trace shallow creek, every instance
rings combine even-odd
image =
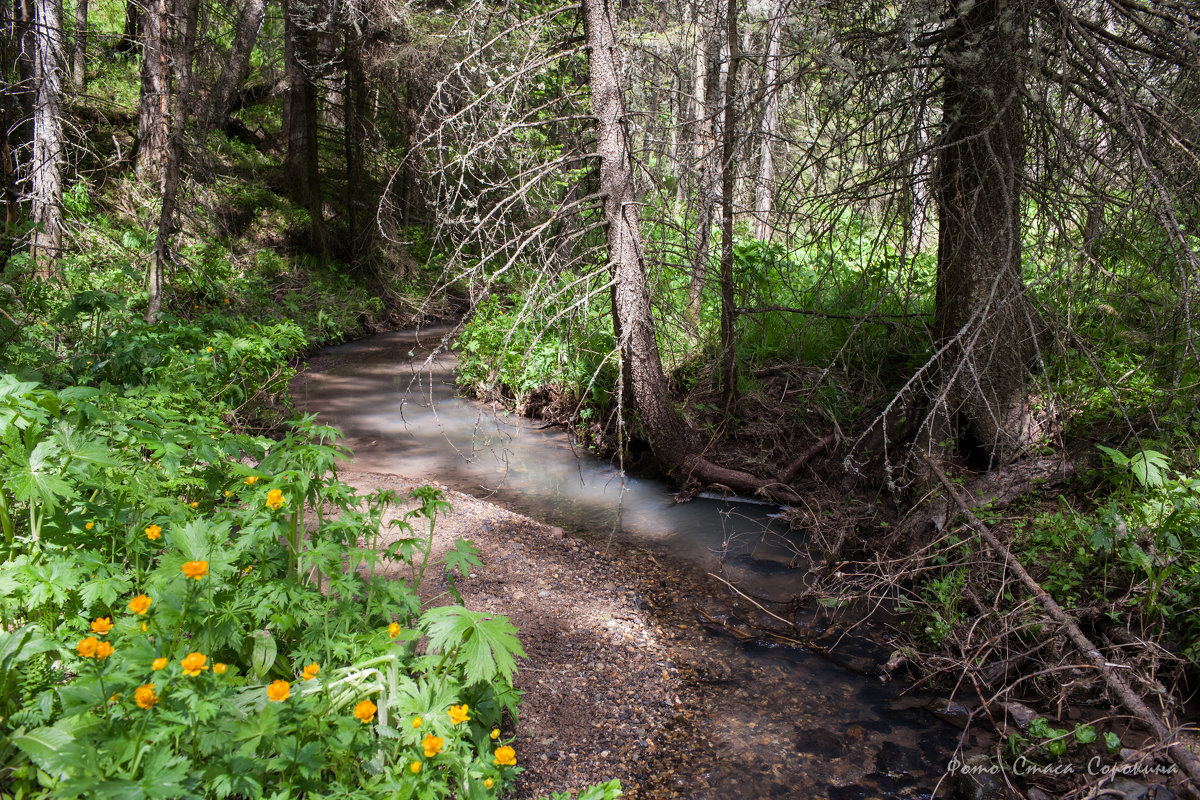
[[[453,353],[432,354],[445,329],[383,334],[321,351],[322,369],[296,387],[297,406],[340,428],[355,453],[355,469],[438,482],[562,528],[595,547],[646,550],[669,572],[678,572],[680,589],[675,616],[691,615],[693,605],[720,612],[731,607],[729,590],[703,574],[717,573],[752,595],[783,601],[803,591],[802,537],[774,521],[775,506],[700,498],[679,505],[663,483],[620,474],[613,465],[572,447],[564,431],[497,413],[491,406],[454,396]],[[782,647],[748,646],[712,631],[697,634],[687,657],[721,665],[719,679],[710,683],[697,721],[723,758],[697,766],[681,788],[686,796],[705,800],[778,797],[929,797],[943,775],[960,733],[922,708],[930,698],[901,693],[904,687],[852,671],[814,653]],[[872,643],[870,625],[861,627],[864,637],[845,637],[838,648],[848,660],[879,664],[888,654]],[[951,780],[946,780],[938,794],[945,795]]]

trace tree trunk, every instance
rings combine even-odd
[[[720,381],[723,403],[727,414],[736,400],[737,388],[736,349],[736,307],[734,293],[733,258],[734,234],[734,203],[736,127],[736,84],[739,62],[738,7],[737,0],[728,0],[726,15],[726,43],[727,61],[721,93],[723,106],[721,175],[722,229],[722,242],[720,268],[720,284],[721,306],[720,314],[721,368]]]
[[[146,32],[151,31],[151,22],[157,22],[158,52],[162,54],[157,60],[162,68],[161,99],[151,105],[152,111],[163,115],[154,120],[157,134],[161,135],[161,142],[154,141],[160,149],[156,162],[146,169],[156,166],[160,192],[160,205],[155,244],[151,254],[147,277],[148,299],[145,321],[154,323],[161,312],[166,268],[169,264],[181,176],[181,157],[187,118],[188,97],[191,91],[193,61],[199,4],[198,0],[164,0],[158,20],[153,20],[154,14],[146,14]],[[148,32],[144,52],[148,61],[153,51]]]
[[[139,3],[143,0],[126,0],[125,7],[125,16],[122,36],[117,46],[117,52],[128,53],[136,51],[143,37],[143,16]]]
[[[630,393],[655,456],[680,482],[695,479],[705,483],[719,483],[737,492],[762,493],[787,501],[799,500],[793,491],[778,482],[761,479],[747,473],[718,466],[697,455],[696,438],[687,427],[671,399],[655,335],[639,225],[639,208],[634,192],[633,168],[629,145],[624,101],[619,80],[620,55],[608,0],[583,0],[584,33],[589,47],[590,85],[597,128],[597,151],[600,159],[599,178],[606,224],[607,262],[613,282],[614,327]]]
[[[355,40],[349,27],[345,31],[344,48],[345,82],[343,99],[344,109],[343,117],[346,172],[346,192],[345,201],[347,226],[348,255],[353,263],[358,263],[367,251],[367,241],[366,230],[361,221],[365,216],[364,194],[366,190],[365,181],[363,142],[366,119],[367,90],[360,48],[362,43]]]
[[[39,274],[48,278],[53,263],[59,256],[62,242],[63,148],[63,133],[61,111],[62,72],[64,61],[62,33],[62,0],[35,0],[36,48],[34,56],[34,134],[29,186],[32,220],[36,226],[32,239],[31,254],[38,267]]]
[[[166,165],[167,147],[170,130],[170,72],[168,19],[170,14],[170,0],[148,0],[140,18],[143,36],[140,96],[134,157],[136,173],[141,180],[154,179],[162,185]]]
[[[1009,462],[1027,443],[1029,428],[1026,383],[1028,365],[1035,351],[1039,324],[1026,296],[1021,263],[1021,183],[1025,146],[1023,92],[1027,60],[1029,10],[1026,2],[1009,3],[1004,0],[954,0],[949,10],[956,19],[944,52],[943,131],[934,185],[940,224],[934,334],[947,349],[941,365],[945,408],[957,428],[963,452],[993,464]]]
[[[687,308],[685,313],[688,324],[693,330],[698,329],[701,315],[703,288],[708,274],[708,257],[715,198],[713,159],[715,148],[710,102],[712,94],[709,85],[713,76],[709,68],[709,52],[714,46],[713,32],[702,33],[703,19],[698,1],[695,8],[695,35],[692,108],[693,163],[697,171],[697,201],[699,205],[695,245]]]
[[[320,188],[318,137],[318,109],[316,87],[308,72],[316,59],[316,42],[311,20],[303,19],[297,0],[284,0],[284,66],[287,89],[284,101],[283,125],[287,143],[284,165],[285,178],[295,199],[306,207],[310,214],[310,247],[314,252],[325,253],[327,246],[324,229],[323,204]]]
[[[265,17],[266,0],[246,0],[237,19],[233,40],[227,59],[213,89],[205,121],[206,126],[225,129],[235,94],[250,72],[250,57],[255,45]]]
[[[759,167],[755,184],[755,198],[753,235],[760,240],[769,241],[772,236],[771,216],[775,175],[773,154],[778,125],[779,93],[779,80],[783,23],[781,4],[777,1],[770,6],[764,72],[763,114],[759,130]]]
[[[87,82],[86,75],[86,53],[88,30],[88,0],[77,0],[75,12],[75,30],[74,34],[72,68],[74,89],[79,92],[85,91]]]

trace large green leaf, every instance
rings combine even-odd
[[[27,732],[19,732],[12,737],[11,742],[29,757],[41,769],[52,776],[58,778],[64,777],[78,756],[78,749],[72,736],[63,730],[51,727],[40,727]]]
[[[429,609],[422,617],[421,624],[429,639],[429,650],[437,652],[457,651],[456,661],[463,667],[466,683],[489,681],[499,673],[510,684],[516,668],[514,656],[527,657],[516,636],[517,630],[506,617],[471,611],[461,606],[451,605]]]

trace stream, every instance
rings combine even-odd
[[[298,407],[341,429],[354,452],[356,470],[431,480],[559,527],[597,547],[644,550],[680,577],[679,610],[730,608],[730,590],[703,574],[717,573],[748,594],[782,603],[804,589],[803,532],[790,531],[775,518],[777,507],[756,502],[699,498],[678,505],[666,484],[629,475],[573,446],[566,432],[497,411],[492,406],[455,396],[453,352],[432,353],[448,329],[388,333],[322,350],[319,378],[299,384],[294,396]],[[922,708],[932,698],[902,691],[908,687],[845,668],[835,661],[804,649],[740,642],[715,630],[696,641],[702,657],[720,664],[725,678],[708,689],[708,708],[702,709],[704,731],[725,758],[696,768],[695,785],[686,796],[707,800],[778,797],[897,798],[932,797],[962,733]],[[875,665],[888,658],[866,624],[837,641],[844,661]],[[948,778],[937,795],[943,796],[953,781]]]

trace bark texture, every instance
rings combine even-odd
[[[236,92],[249,75],[251,54],[256,43],[265,17],[266,0],[246,0],[237,18],[233,41],[227,59],[213,89],[205,120],[209,127],[222,128],[226,126]]]
[[[943,398],[964,450],[993,464],[1010,462],[1028,442],[1029,417],[1026,388],[1027,367],[1036,349],[1036,325],[1022,277],[1020,216],[1025,145],[1024,82],[1029,54],[1028,3],[999,0],[956,0],[949,9],[955,20],[944,52],[943,103],[944,132],[940,143],[935,188],[940,223],[934,331],[941,345],[949,344],[942,366]]]
[[[763,82],[764,87],[762,119],[759,128],[759,162],[755,188],[753,234],[757,239],[769,241],[772,235],[770,220],[773,205],[775,173],[774,156],[774,141],[777,135],[779,102],[779,80],[783,23],[783,14],[779,3],[775,2],[770,6],[767,34],[767,42]]]
[[[39,275],[48,276],[52,265],[60,253],[62,240],[63,149],[62,102],[62,72],[64,61],[61,0],[35,0],[34,107],[34,137],[29,179],[29,189],[32,220],[36,226],[32,239],[31,254],[38,266]]]
[[[136,172],[141,179],[152,177],[161,181],[164,172],[170,124],[170,69],[167,28],[172,0],[147,0],[144,11],[140,16],[143,37],[140,97],[137,126],[137,137],[134,156]]]
[[[307,17],[297,0],[284,0],[284,66],[287,89],[284,102],[283,125],[287,143],[284,165],[285,178],[294,198],[308,209],[310,214],[310,244],[315,252],[323,252],[326,248],[319,170],[318,115],[318,101],[316,85],[310,78],[310,70],[317,60],[317,44],[313,20]]]
[[[740,60],[738,26],[738,0],[728,0],[725,16],[727,61],[721,88],[723,111],[721,165],[722,240],[720,264],[720,340],[721,344],[720,381],[724,406],[727,412],[731,409],[737,394],[736,347],[736,309],[733,268],[734,223],[735,155],[737,126],[736,99],[738,69]]]
[[[73,83],[76,90],[81,92],[86,89],[86,54],[88,31],[88,0],[77,0],[75,12],[75,24],[72,65]]]

